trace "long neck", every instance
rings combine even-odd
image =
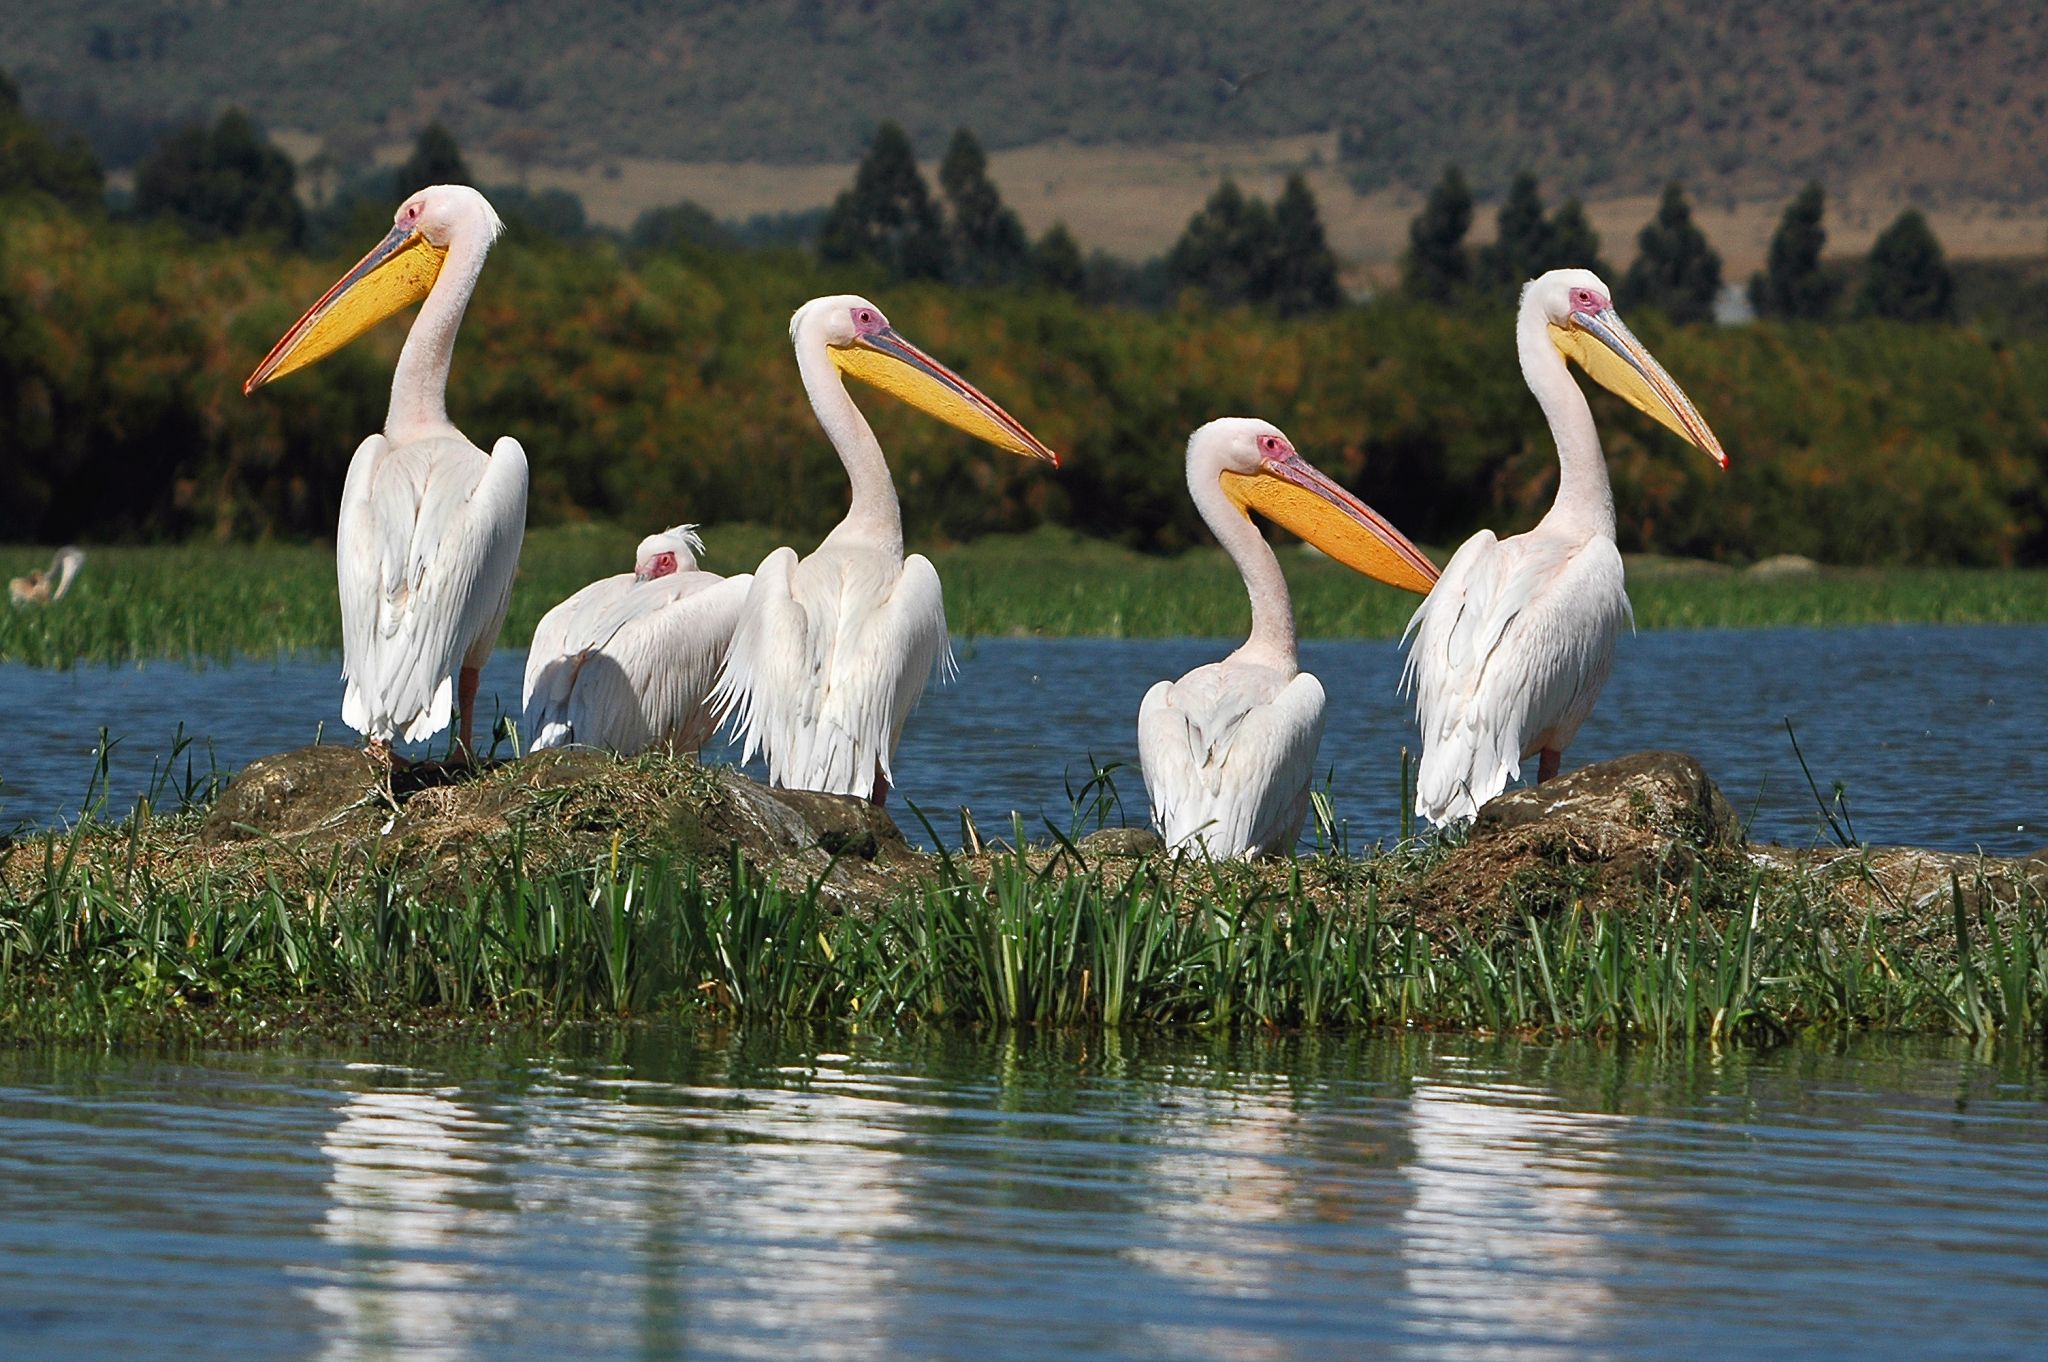
[[[823,343],[801,336],[796,346],[800,375],[817,417],[847,471],[852,491],[850,510],[829,537],[839,543],[852,543],[902,555],[903,539],[900,505],[883,452],[868,422],[851,399],[839,370],[834,366]]]
[[[1298,670],[1295,625],[1288,588],[1276,554],[1248,516],[1225,495],[1214,471],[1191,470],[1190,487],[1198,511],[1239,570],[1251,603],[1252,623],[1248,640],[1235,654],[1262,661],[1291,673]]]
[[[459,230],[451,239],[447,258],[405,340],[395,371],[384,435],[394,447],[431,436],[455,433],[446,411],[446,392],[456,334],[489,250],[488,234]]]
[[[1559,455],[1560,479],[1556,498],[1543,523],[1549,528],[1615,537],[1615,513],[1609,477],[1589,405],[1569,371],[1563,355],[1549,341],[1546,321],[1539,309],[1525,303],[1518,324],[1518,350],[1525,379],[1547,417]]]

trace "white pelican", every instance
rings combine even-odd
[[[60,599],[66,594],[85,561],[85,552],[74,546],[66,546],[57,550],[48,569],[36,569],[23,576],[11,579],[9,583],[10,600],[14,606],[47,605]]]
[[[1516,331],[1521,368],[1550,423],[1562,471],[1553,507],[1533,530],[1504,540],[1483,529],[1458,550],[1408,626],[1413,640],[1402,683],[1415,692],[1423,745],[1415,811],[1436,824],[1471,817],[1516,777],[1523,758],[1540,753],[1538,781],[1551,779],[1610,673],[1616,638],[1632,620],[1615,533],[1615,515],[1609,479],[1589,406],[1566,366],[1574,358],[1597,381],[1727,467],[1721,445],[1685,394],[1617,316],[1607,286],[1589,270],[1567,269],[1548,272],[1523,289]]]
[[[1427,592],[1438,575],[1429,560],[1385,520],[1312,466],[1277,428],[1259,419],[1225,418],[1202,426],[1189,440],[1186,464],[1188,487],[1201,516],[1235,563],[1251,597],[1252,625],[1248,641],[1224,660],[1193,669],[1177,682],[1160,681],[1147,693],[1139,713],[1140,762],[1156,825],[1170,848],[1193,844],[1215,858],[1285,853],[1291,849],[1306,814],[1316,753],[1323,727],[1325,695],[1317,678],[1299,669],[1290,596],[1278,559],[1249,517],[1254,509],[1361,573],[1410,591]]]
[[[709,699],[752,579],[751,575],[724,578],[697,568],[695,554],[704,551],[695,526],[683,525],[646,538],[638,545],[634,570],[591,583],[552,609],[538,625],[524,672],[524,726],[531,750],[575,744],[634,754],[663,743],[679,752],[696,752],[717,728]]]
[[[398,358],[384,431],[366,438],[352,457],[343,492],[336,542],[343,627],[344,722],[369,738],[372,750],[388,757],[394,735],[416,742],[448,727],[452,678],[460,671],[461,746],[465,757],[472,752],[477,678],[503,624],[522,539],[528,480],[527,460],[516,439],[500,438],[488,457],[451,424],[446,413],[446,385],[456,332],[485,260],[503,225],[482,195],[465,185],[422,189],[398,208],[392,230],[290,329],[245,384],[245,393],[332,353],[408,303],[425,299]]]
[[[997,447],[1057,465],[1057,456],[973,386],[898,335],[875,304],[851,295],[813,299],[793,314],[791,332],[801,377],[817,417],[849,473],[851,509],[814,552],[802,558],[790,547],[778,548],[757,567],[714,699],[720,718],[734,718],[744,741],[744,761],[762,753],[775,786],[885,799],[893,778],[891,764],[904,724],[932,672],[950,656],[940,583],[932,564],[920,554],[905,558],[899,502],[879,442],[848,393],[841,373],[860,378]]]

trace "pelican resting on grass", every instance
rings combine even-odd
[[[1299,669],[1290,598],[1279,560],[1249,517],[1254,509],[1358,572],[1406,590],[1427,593],[1438,574],[1430,561],[1389,523],[1303,459],[1283,433],[1265,421],[1229,417],[1200,427],[1189,440],[1186,463],[1188,488],[1202,517],[1238,568],[1249,594],[1253,621],[1247,642],[1226,658],[1150,688],[1139,711],[1139,753],[1155,824],[1169,847],[1194,846],[1217,858],[1285,853],[1294,845],[1308,808],[1312,775],[1324,723],[1325,693],[1315,677]]]
[[[882,803],[893,781],[892,762],[905,722],[930,677],[950,657],[940,583],[933,565],[920,554],[905,558],[899,502],[879,442],[848,392],[842,375],[851,374],[1001,449],[1057,465],[1056,455],[976,388],[900,336],[873,302],[851,295],[813,299],[795,313],[790,326],[800,375],[817,417],[847,470],[852,492],[850,510],[815,551],[801,558],[792,547],[777,548],[756,569],[714,698],[720,718],[736,722],[746,761],[761,753],[774,786],[860,796]]]
[[[591,583],[549,611],[537,627],[526,665],[523,691],[524,729],[531,750],[575,744],[634,754],[661,744],[681,753],[699,750],[717,727],[709,700],[752,579],[749,574],[726,578],[698,569],[695,556],[704,550],[694,526],[682,525],[642,540],[637,549],[634,570]]]
[[[345,482],[337,534],[337,564],[343,627],[344,720],[388,760],[394,736],[418,742],[448,727],[453,703],[460,703],[462,756],[472,754],[477,680],[504,620],[523,535],[528,481],[527,460],[517,440],[502,437],[487,456],[447,419],[446,386],[456,333],[488,252],[503,226],[484,196],[466,186],[442,185],[417,192],[398,209],[392,230],[290,329],[245,384],[245,393],[330,354],[408,304],[425,299],[399,355],[384,431],[366,438],[353,456]],[[459,702],[451,686],[459,670]]]
[[[85,552],[74,546],[66,546],[57,550],[48,569],[34,569],[24,576],[12,578],[9,583],[10,600],[14,606],[44,606],[61,599],[68,591],[85,561]]]
[[[1727,467],[1727,455],[1690,400],[1615,313],[1607,286],[1590,271],[1554,270],[1524,286],[1516,339],[1523,373],[1549,421],[1562,469],[1554,505],[1533,530],[1502,540],[1484,529],[1463,543],[1407,627],[1411,645],[1402,683],[1415,694],[1423,743],[1414,810],[1435,824],[1470,818],[1515,778],[1524,757],[1539,754],[1539,781],[1551,779],[1609,675],[1616,639],[1632,620],[1615,533],[1615,514],[1609,479],[1588,403],[1566,367],[1574,359],[1597,381]]]

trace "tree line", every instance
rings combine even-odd
[[[1205,540],[1185,495],[1180,441],[1220,410],[1254,411],[1280,422],[1316,459],[1426,543],[1453,543],[1483,524],[1511,530],[1534,521],[1548,498],[1556,461],[1541,415],[1524,390],[1498,306],[1442,306],[1399,289],[1363,303],[1296,313],[1092,306],[1086,293],[1045,281],[1046,238],[1024,240],[965,139],[923,211],[897,212],[926,274],[890,283],[891,257],[810,249],[731,250],[733,226],[671,209],[622,238],[592,233],[571,251],[551,232],[514,230],[494,253],[465,327],[449,400],[467,430],[522,439],[532,461],[535,522],[595,516],[651,526],[699,516],[822,531],[843,509],[843,484],[789,365],[785,320],[796,299],[834,291],[869,291],[1069,458],[1057,477],[988,458],[943,428],[884,403],[872,410],[917,536],[928,542],[1053,524],[1169,552]],[[284,219],[253,228],[256,192],[208,227],[178,215],[109,216],[70,144],[0,113],[0,449],[0,539],[328,536],[353,444],[381,421],[401,327],[388,327],[266,397],[242,399],[239,382],[290,321],[387,222],[401,182],[464,178],[454,139],[436,132],[354,201],[370,218],[318,256],[309,249],[342,192],[305,211],[298,248]],[[1848,563],[2048,563],[2048,337],[2001,340],[1955,326],[1808,326],[1795,345],[1778,321],[1734,329],[1676,325],[1657,307],[1637,327],[1699,402],[1736,460],[1722,476],[1617,401],[1593,394],[1612,468],[1623,547],[1739,561],[1781,551]],[[1308,238],[1306,213],[1219,189],[1155,277],[1279,312],[1294,306],[1251,290],[1312,277],[1242,244]],[[1530,185],[1491,250],[1458,249],[1460,297],[1493,297],[1544,248],[1598,260],[1598,245],[1572,204],[1550,209]],[[205,147],[178,152],[188,167],[226,166],[258,184],[282,172],[216,119]],[[1701,242],[1659,210],[1662,278],[1691,278]],[[1762,272],[1765,289],[1809,276],[1810,230]],[[880,241],[849,207],[832,230],[850,241]],[[206,173],[216,192],[177,199],[212,213],[231,175]]]
[[[1914,323],[1956,321],[1956,286],[1944,252],[1923,214],[1910,206],[1880,233],[1853,280],[1845,266],[1825,264],[1825,192],[1818,183],[1809,183],[1787,206],[1769,244],[1766,267],[1749,280],[1746,297],[1758,318],[1821,320],[1841,316],[1844,297],[1851,299],[1848,315]],[[1474,294],[1510,291],[1545,270],[1574,264],[1613,277],[1599,257],[1599,241],[1576,198],[1546,217],[1537,180],[1527,172],[1516,176],[1498,210],[1496,241],[1475,251],[1464,243],[1473,221],[1474,199],[1458,167],[1448,166],[1410,227],[1402,286],[1413,298],[1448,304]],[[1618,305],[1656,308],[1680,324],[1710,321],[1723,286],[1721,261],[1692,216],[1691,204],[1680,184],[1666,186],[1655,216],[1637,237],[1638,255],[1617,284]]]

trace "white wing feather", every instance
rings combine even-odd
[[[692,570],[640,583],[625,573],[589,585],[550,611],[540,624],[527,662],[524,690],[525,727],[533,750],[574,743],[633,754],[665,742],[681,752],[698,750],[716,728],[709,699],[753,579],[748,574],[726,578]]]
[[[525,520],[527,461],[517,441],[501,438],[489,457],[463,439],[441,436],[393,449],[378,435],[359,446],[345,484],[337,540],[337,568],[343,616],[344,722],[371,737],[388,740],[400,731],[409,742],[425,738],[449,725],[453,700],[452,677],[461,665],[481,665],[494,644],[509,602]]]
[[[1569,744],[1608,677],[1617,637],[1632,622],[1618,549],[1603,534],[1571,540],[1539,530],[1503,541],[1483,530],[1462,545],[1408,625],[1411,644],[1402,684],[1415,694],[1423,747],[1417,782],[1416,812],[1437,824],[1469,817],[1519,775],[1521,759],[1545,745],[1560,751]]]
[[[1194,843],[1216,858],[1290,852],[1305,818],[1324,718],[1325,694],[1316,677],[1302,672],[1290,678],[1272,668],[1228,660],[1196,669],[1176,682],[1158,682],[1145,697],[1139,716],[1139,756],[1157,827],[1170,848]]]
[[[872,797],[878,774],[894,783],[892,760],[906,720],[931,676],[950,659],[939,579],[928,559],[827,544],[804,560],[788,547],[775,550],[757,569],[714,697],[719,717],[736,723],[746,761],[762,755],[775,786]]]

